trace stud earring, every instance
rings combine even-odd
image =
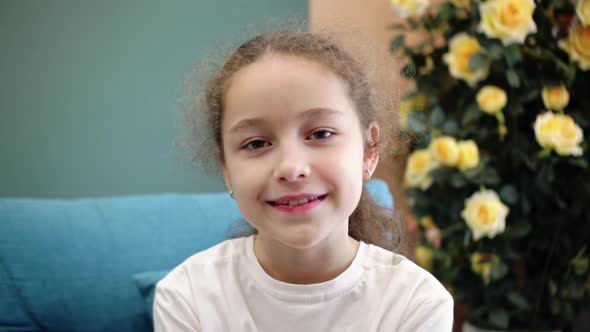
[[[370,171],[369,170],[365,170],[366,175],[367,173],[366,180],[370,179],[372,175]]]
[[[235,200],[235,198],[233,192],[234,191],[230,191],[229,193],[231,198]]]

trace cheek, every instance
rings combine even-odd
[[[241,161],[236,159],[231,161],[228,168],[234,190],[243,194],[241,195],[247,194],[251,195],[256,192],[253,190],[260,185],[260,179],[265,173],[264,171],[257,163]]]
[[[350,194],[359,194],[362,186],[363,154],[361,144],[355,147],[354,144],[349,144],[331,152],[331,153],[322,155],[318,165],[322,170],[323,175],[333,183],[338,184],[341,194],[347,195]]]
[[[263,171],[258,167],[253,167],[251,163],[235,162],[230,170],[230,174],[234,191],[236,196],[236,202],[244,218],[251,224],[256,227],[257,226],[251,222],[258,219],[259,210],[260,208],[258,199],[261,199],[261,193],[264,192],[264,186]]]

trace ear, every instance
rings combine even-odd
[[[369,147],[365,150],[363,161],[363,179],[368,180],[371,174],[373,174],[377,166],[379,160],[379,156],[377,142],[379,141],[380,129],[377,123],[375,121],[369,125],[369,127],[366,132]],[[367,175],[367,169],[370,172]]]

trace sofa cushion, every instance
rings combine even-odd
[[[157,283],[167,275],[170,270],[163,270],[159,271],[152,271],[144,272],[133,275],[133,279],[144,301],[146,311],[151,320],[153,317],[153,305],[155,293],[155,287]]]
[[[22,332],[27,331],[40,331],[30,315],[27,312],[27,306],[20,297],[17,291],[10,282],[11,279],[7,270],[0,259],[0,317],[0,331],[12,332],[13,331],[18,331]]]
[[[71,200],[29,199],[0,199],[0,291],[0,331],[10,329],[56,331],[148,331],[152,328],[142,300],[131,276],[144,271],[171,269],[192,254],[222,241],[227,237],[228,226],[240,218],[239,209],[227,193],[188,195],[170,194]]]

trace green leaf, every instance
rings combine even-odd
[[[465,227],[464,223],[453,223],[447,227],[442,229],[440,233],[444,236],[442,237],[446,237],[453,233],[458,232],[464,229]]]
[[[554,193],[553,198],[555,202],[560,209],[566,209],[567,205],[566,201],[564,199],[559,193],[555,192]]]
[[[587,169],[589,166],[588,161],[583,158],[569,158],[568,161],[569,164],[585,169]]]
[[[506,109],[505,113],[510,115],[517,116],[523,113],[524,111],[522,104],[521,104],[516,101],[515,102],[509,103]],[[499,115],[503,115],[504,113],[496,113]]]
[[[490,44],[492,45],[488,46],[488,53],[491,59],[496,60],[500,59],[502,57],[503,51],[504,50],[502,46],[498,44]]]
[[[530,307],[529,306],[528,302],[525,297],[514,291],[508,293],[507,297],[510,303],[516,307],[518,309],[522,310],[526,310]]]
[[[518,193],[515,186],[510,184],[508,184],[501,187],[500,192],[500,197],[502,201],[511,205],[515,205],[518,200]]]
[[[507,312],[503,309],[495,309],[490,312],[489,317],[490,322],[496,327],[498,328],[505,329],[508,327],[509,321],[509,316]]]
[[[400,47],[404,45],[405,37],[404,35],[399,35],[392,39],[392,40],[390,44],[390,52],[394,52],[398,50]]]
[[[406,25],[402,23],[397,23],[399,24],[389,24],[386,28],[386,29],[391,30],[404,30],[406,29]]]
[[[548,170],[551,166],[543,166],[543,167],[537,174],[534,181],[536,188],[543,193],[548,194],[550,194],[549,195],[553,193],[553,189],[551,183],[553,180],[550,176],[551,172]]]
[[[511,87],[516,88],[520,87],[520,79],[518,75],[514,70],[511,69],[507,71],[506,76],[508,83]]]
[[[463,245],[465,248],[469,245],[471,237],[471,234],[469,230],[466,230],[465,234],[464,235],[463,241]]]
[[[445,180],[450,178],[455,172],[455,170],[449,167],[440,167],[435,169],[430,172],[430,176],[436,181],[445,181]]]
[[[564,302],[561,310],[566,321],[571,321],[575,318],[575,314],[572,303],[566,302]]]
[[[471,57],[468,65],[470,70],[477,70],[485,67],[489,64],[489,60],[486,54],[484,53],[476,53],[471,56]]]
[[[463,115],[462,122],[461,120],[462,125],[466,127],[470,125],[473,122],[477,121],[484,113],[480,111],[476,103],[472,103],[466,110]]]
[[[411,79],[415,77],[416,73],[416,68],[414,63],[412,62],[411,62],[407,64],[401,69],[401,74],[406,78]]]
[[[442,130],[445,134],[450,135],[455,135],[458,131],[458,126],[456,122],[454,120],[450,119],[446,121],[445,121],[443,125],[442,126]]]
[[[467,183],[467,182],[463,176],[459,173],[455,173],[451,178],[451,180],[450,182],[453,187],[458,188],[464,187]]]
[[[434,127],[440,127],[444,121],[445,119],[445,115],[441,107],[437,105],[432,111],[430,114],[429,119],[430,125]]]
[[[586,288],[584,284],[577,282],[573,283],[569,285],[569,290],[568,294],[571,299],[579,300],[583,297],[585,292],[585,288]]]
[[[481,182],[488,185],[493,186],[494,186],[500,183],[500,178],[497,172],[494,168],[486,168],[481,174]]]
[[[477,167],[467,169],[463,171],[464,176],[472,182],[478,184],[480,184],[478,183],[476,178],[477,178],[483,168],[482,166],[481,168],[481,162],[480,160],[480,165],[476,166]]]
[[[506,264],[502,262],[498,262],[498,263],[493,264],[490,272],[490,276],[491,280],[498,280],[503,278],[508,272],[508,268]]]
[[[580,257],[575,257],[575,258],[571,260],[570,264],[571,264],[573,268],[575,273],[579,276],[583,276],[586,272],[588,270],[589,264],[589,258],[587,257],[582,256]]]
[[[526,103],[534,100],[537,99],[540,93],[539,90],[533,89],[529,90],[526,91],[526,92],[522,94],[520,98],[523,103]]]
[[[552,280],[550,280],[548,286],[550,295],[555,296],[557,293],[557,287],[556,283]]]
[[[423,114],[421,112],[417,112],[413,111],[408,114],[408,125],[409,129],[415,133],[420,134],[422,134],[426,132],[425,118]]]
[[[509,226],[506,231],[506,233],[509,237],[514,238],[520,238],[525,236],[529,233],[531,229],[531,225],[529,223],[525,222],[519,222],[513,226]]]
[[[554,297],[550,300],[551,302],[551,306],[550,304],[551,309],[551,313],[555,315],[559,314],[560,310],[560,303],[558,299],[559,298]]]
[[[521,61],[523,57],[522,52],[521,46],[518,44],[514,44],[505,48],[504,53],[505,58],[507,63],[509,67],[512,67]]]
[[[441,6],[441,9],[439,13],[438,18],[440,21],[440,22],[444,23],[448,21],[453,17],[454,11],[450,6]]]

